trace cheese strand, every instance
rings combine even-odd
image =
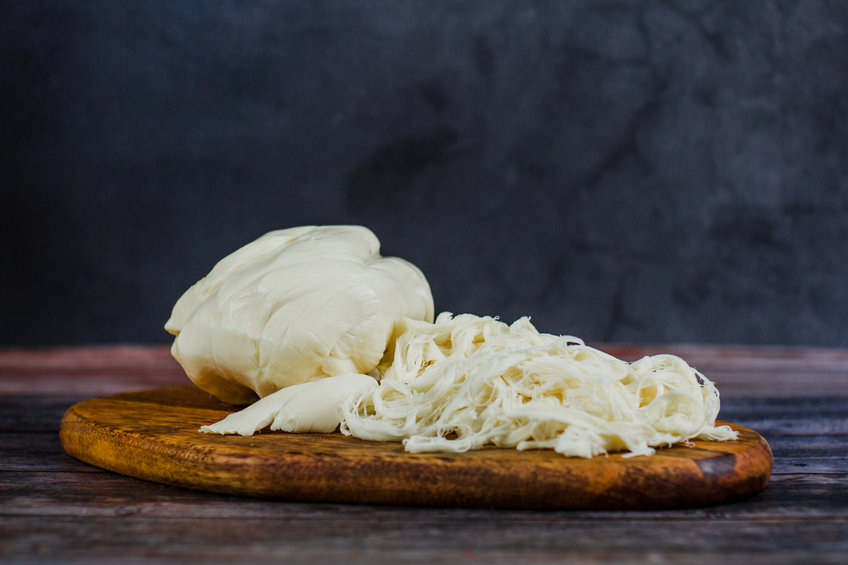
[[[378,369],[382,376],[379,386],[365,394],[349,396],[341,406],[341,432],[367,440],[402,441],[407,452],[462,452],[490,445],[520,449],[552,449],[564,455],[590,457],[615,451],[626,451],[628,455],[651,455],[655,447],[668,446],[695,438],[715,440],[734,439],[737,434],[727,426],[714,425],[721,404],[716,385],[677,356],[656,354],[630,364],[584,344],[579,338],[539,333],[526,317],[508,325],[493,318],[442,313],[434,324],[407,319],[399,323],[383,364]]]

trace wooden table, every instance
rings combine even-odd
[[[63,452],[57,433],[62,414],[75,402],[96,396],[187,382],[165,347],[122,347],[0,351],[0,561],[7,563],[266,563],[550,563],[554,562],[677,563],[848,563],[848,350],[684,346],[642,347],[609,346],[602,348],[627,360],[661,351],[679,354],[717,382],[722,394],[722,418],[759,431],[769,442],[775,455],[771,484],[756,497],[736,504],[682,511],[624,512],[540,512],[374,506],[267,501],[195,492],[119,476],[76,461]]]

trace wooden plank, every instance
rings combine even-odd
[[[35,471],[42,472],[49,471],[72,472],[103,472],[101,470],[81,462],[67,455],[62,448],[57,431],[47,433],[6,433],[0,434],[0,471]]]
[[[156,345],[103,345],[105,346],[73,347],[0,349],[0,374],[66,374],[66,372],[96,373],[100,372],[111,373],[119,372],[129,367],[141,370],[169,370],[175,366],[168,346]]]
[[[154,517],[181,517],[185,518],[222,517],[238,518],[291,516],[300,519],[330,519],[334,516],[380,515],[388,522],[395,520],[415,521],[433,515],[430,507],[384,506],[363,504],[313,503],[238,497],[232,495],[210,494],[131,478],[111,473],[48,472],[30,471],[0,471],[0,516],[77,516],[81,513],[92,516],[138,515]],[[612,521],[640,518],[674,521],[684,521],[708,518],[743,521],[751,519],[821,519],[848,520],[848,492],[844,487],[848,474],[807,474],[775,475],[764,491],[742,503],[678,510],[612,511],[531,511],[437,508],[445,518],[452,516],[456,519],[489,516],[495,521],[509,518],[539,519],[557,515],[561,521],[580,521],[588,518]]]
[[[669,353],[680,356],[716,383],[724,398],[746,398],[752,396],[763,396],[796,398],[814,396],[834,396],[848,397],[848,349],[770,346],[692,345],[677,344],[663,345],[638,345],[610,344],[599,347],[618,357],[629,360],[634,360],[646,355]]]
[[[848,369],[848,348],[830,348],[766,346],[685,344],[659,344],[649,345],[603,344],[598,347],[624,359],[634,360],[646,355],[665,353],[675,354],[689,361],[699,369],[727,371],[759,370],[781,372],[839,373],[844,375]]]
[[[87,395],[67,395],[63,394],[47,395],[29,395],[0,395],[0,433],[17,432],[29,433],[42,432],[51,432],[58,433],[59,424],[64,413],[72,405],[88,397]]]
[[[167,347],[159,346],[133,346],[125,345],[75,348],[25,349],[0,350],[0,393],[13,394],[54,393],[58,392],[88,396],[116,393],[184,383],[188,380],[181,368],[171,356]]]
[[[756,429],[764,435],[797,435],[848,434],[848,399],[840,396],[827,395],[822,397],[792,398],[762,396],[745,398],[723,398],[720,417]],[[43,431],[56,430],[63,414],[72,404],[92,397],[86,394],[45,393],[31,394],[0,394],[0,430]],[[213,397],[207,395],[211,402]]]
[[[604,519],[576,521],[558,516],[534,516],[530,519],[456,516],[453,520],[438,519],[386,522],[366,516],[330,518],[326,520],[204,518],[195,520],[92,517],[82,520],[75,518],[53,518],[47,521],[21,517],[2,526],[2,558],[37,555],[43,559],[161,560],[200,562],[374,563],[544,563],[563,561],[629,563],[679,561],[704,563],[733,562],[769,556],[769,563],[790,562],[786,557],[805,563],[843,563],[848,544],[845,521],[809,521],[753,520],[743,523],[709,519],[678,524],[667,520],[654,520],[637,517],[610,525]]]
[[[723,394],[743,397],[763,395],[791,397],[835,395],[848,396],[848,349],[826,349],[752,346],[652,345],[594,344],[600,348],[624,359],[634,360],[648,354],[669,353],[680,355],[716,382]],[[24,349],[0,350],[0,392],[28,393],[61,391],[99,395],[185,383],[186,379],[180,367],[171,357],[167,346],[130,346],[124,345],[80,348]]]
[[[722,418],[732,419],[743,425],[756,429],[767,438],[777,436],[844,435],[848,434],[848,398],[830,395],[821,397],[797,397],[793,398],[769,397],[723,400],[720,414]]]

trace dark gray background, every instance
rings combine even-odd
[[[352,223],[368,225],[382,238],[384,251],[416,262],[431,282],[438,310],[498,315],[508,322],[526,313],[543,331],[574,334],[595,341],[848,345],[848,1],[670,1],[644,2],[428,2],[124,2],[102,1],[5,2],[0,26],[3,140],[1,345],[168,342],[162,326],[178,296],[221,257],[269,230],[303,224]]]

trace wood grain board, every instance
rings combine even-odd
[[[706,506],[744,499],[765,488],[772,468],[772,453],[765,439],[752,430],[729,424],[741,433],[737,441],[721,442],[694,441],[692,447],[678,446],[658,450],[655,456],[627,458],[617,454],[589,459],[564,457],[548,450],[522,451],[492,448],[460,454],[409,454],[397,443],[371,442],[336,434],[292,434],[268,431],[251,437],[209,435],[198,432],[199,426],[217,421],[236,409],[191,386],[174,386],[91,399],[73,405],[65,414],[60,425],[61,444],[69,455],[101,468],[137,478],[209,492],[288,500],[520,509],[664,509]]]

